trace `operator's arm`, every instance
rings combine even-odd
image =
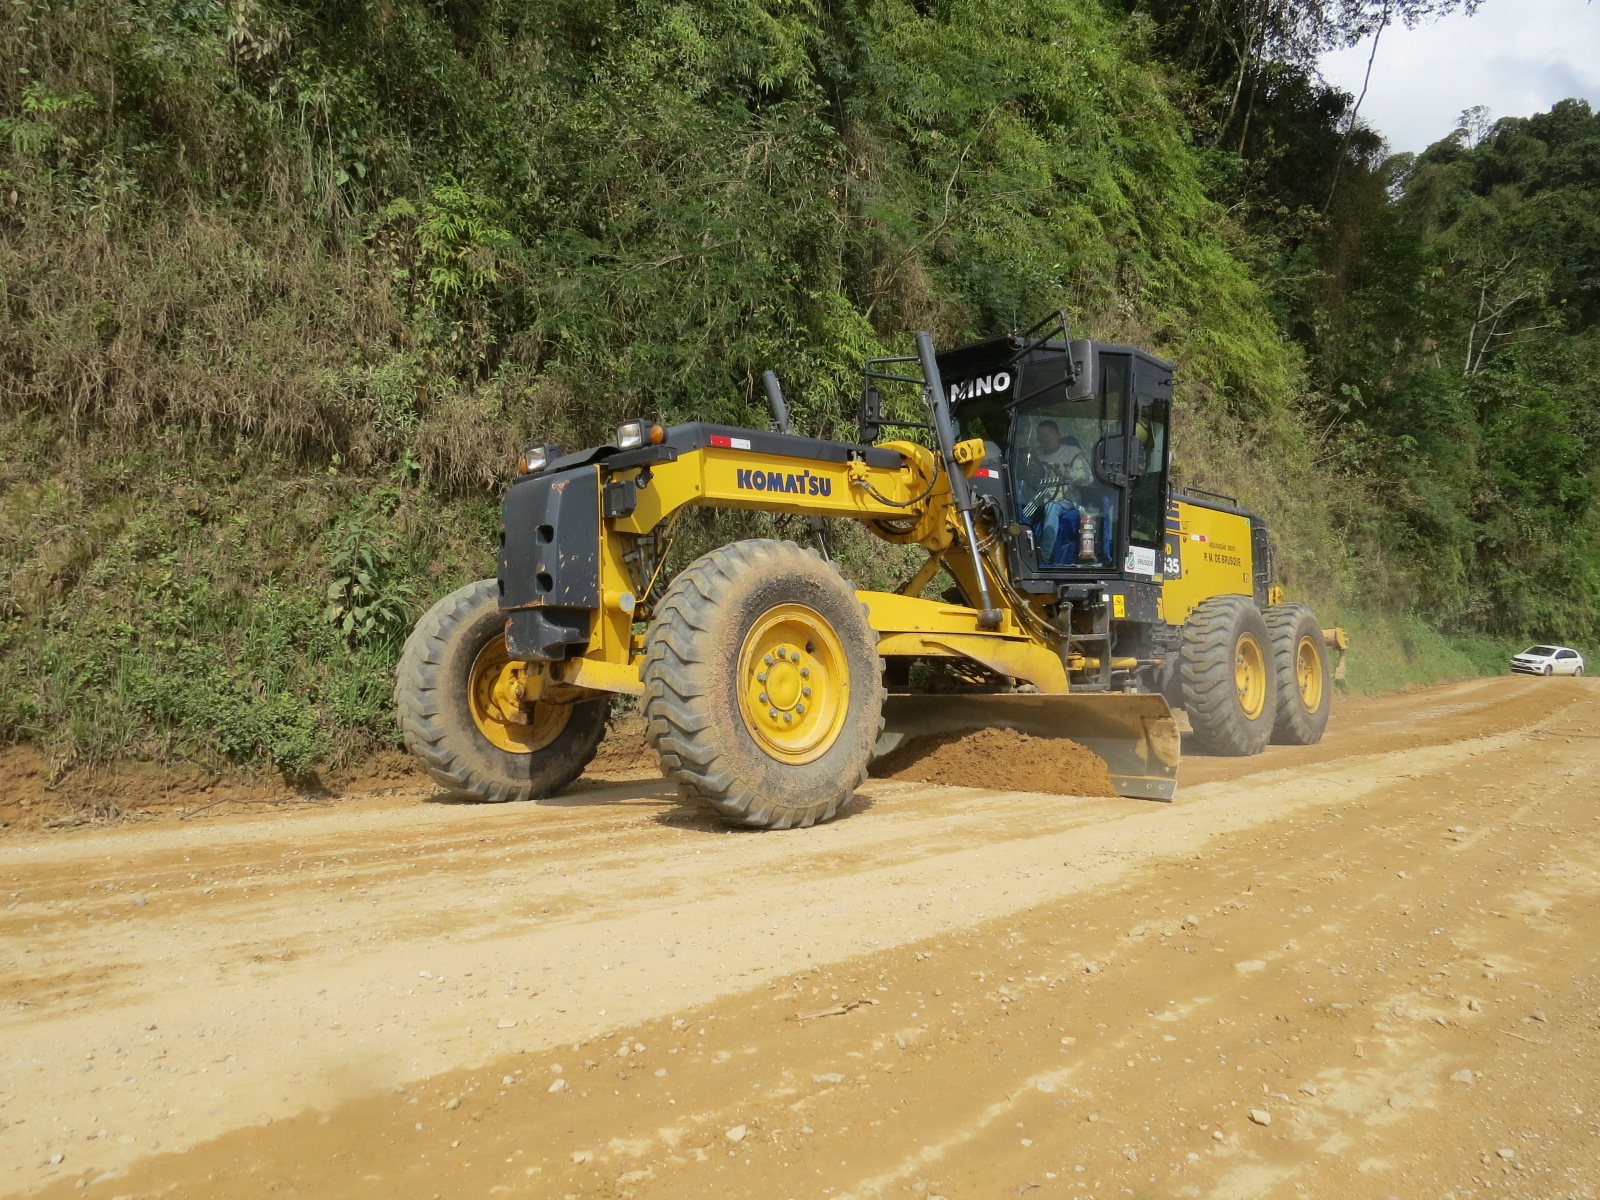
[[[1087,455],[1080,451],[1072,455],[1063,473],[1076,485],[1082,486],[1093,482],[1093,475],[1088,460]]]

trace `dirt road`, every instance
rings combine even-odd
[[[676,808],[659,779],[587,780],[557,805],[492,807],[440,803],[427,789],[348,800],[323,810],[174,820],[0,842],[0,1194],[205,1197],[863,1197],[1596,1197],[1600,1187],[1600,686],[1587,680],[1494,679],[1343,706],[1322,746],[1242,760],[1187,759],[1176,805],[871,782],[842,819],[814,831],[730,833]]]

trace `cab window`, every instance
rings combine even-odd
[[[1010,455],[1018,514],[1032,531],[1039,567],[1111,567],[1120,511],[1119,491],[1100,480],[1093,469],[1097,456],[1104,453],[1103,440],[1119,436],[1127,394],[1129,361],[1125,356],[1105,355],[1101,361],[1102,384],[1099,395],[1081,400],[1066,400],[1064,385],[1053,388],[1018,408],[1013,419]]]
[[[1130,540],[1136,544],[1152,548],[1161,546],[1164,528],[1165,510],[1162,485],[1167,451],[1169,404],[1163,399],[1144,403],[1138,411],[1134,426],[1129,468],[1133,478],[1130,497]]]

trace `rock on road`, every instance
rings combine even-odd
[[[1600,683],[1503,677],[1343,704],[1323,745],[1240,760],[1186,759],[1178,804],[1002,793],[873,780],[841,819],[811,831],[732,833],[678,807],[660,779],[592,779],[549,805],[455,805],[422,788],[294,812],[214,814],[0,842],[0,1195],[402,1197],[1439,1197],[1595,1197],[1600,1190]]]

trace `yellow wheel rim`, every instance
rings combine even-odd
[[[745,638],[737,661],[736,685],[740,710],[746,726],[759,747],[771,757],[787,764],[806,764],[823,756],[837,739],[847,714],[850,693],[847,663],[842,644],[824,617],[801,604],[782,604],[770,610],[757,621]]]
[[[545,748],[564,730],[571,716],[571,706],[535,702],[530,713],[519,698],[518,687],[526,677],[528,663],[511,659],[503,635],[496,635],[479,653],[473,665],[469,686],[469,706],[477,729],[496,747],[509,753],[526,754]]]
[[[1254,635],[1248,632],[1241,635],[1236,644],[1235,653],[1235,681],[1239,702],[1247,718],[1253,720],[1259,718],[1265,709],[1268,679],[1265,667],[1265,658],[1260,643]]]
[[[1322,702],[1324,683],[1321,657],[1311,637],[1307,636],[1299,640],[1296,650],[1295,666],[1296,678],[1302,703],[1307,712],[1317,712]]]

